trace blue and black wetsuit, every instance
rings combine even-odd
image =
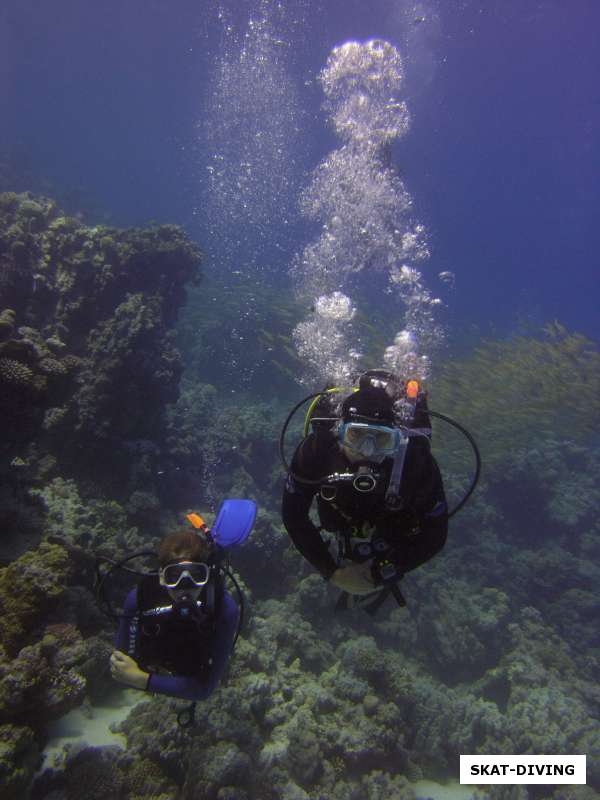
[[[143,611],[151,607],[167,606],[173,603],[166,591],[160,587],[156,578],[146,579],[146,585],[132,590],[126,599],[115,642],[115,647],[135,659],[141,668],[151,673],[147,687],[148,691],[192,701],[207,699],[219,683],[231,654],[239,617],[239,609],[231,596],[223,590],[213,618],[201,621],[180,618],[175,612],[159,617],[145,617]]]

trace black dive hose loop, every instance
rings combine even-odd
[[[232,645],[232,651],[235,646],[243,625],[244,619],[245,604],[244,603],[244,595],[232,572],[228,568],[222,567],[223,571],[230,579],[235,587],[238,596],[239,604],[239,614],[238,623]]]
[[[448,416],[425,408],[425,413],[442,420],[454,427],[462,433],[471,445],[475,457],[476,465],[475,473],[470,486],[466,493],[452,510],[448,512],[448,519],[460,511],[474,492],[480,477],[482,461],[479,449],[472,435],[460,424]],[[288,475],[301,484],[310,485],[320,485],[328,476],[322,476],[317,479],[309,479],[298,475],[292,471],[291,466],[287,463],[284,452],[284,444],[285,436],[291,420],[299,408],[308,401],[316,397],[328,394],[327,390],[313,393],[305,397],[295,405],[288,415],[283,425],[279,439],[279,452],[281,461]]]
[[[473,436],[461,425],[451,418],[443,414],[428,409],[427,413],[446,422],[461,432],[468,440],[474,452],[476,463],[476,469],[470,487],[462,498],[454,508],[447,513],[449,519],[462,509],[474,491],[479,480],[482,462],[480,452]]]
[[[300,407],[309,400],[327,394],[327,390],[324,391],[316,392],[305,397],[294,406],[288,415],[282,427],[279,439],[279,452],[282,463],[287,473],[291,474],[294,478],[298,477],[291,472],[291,466],[287,463],[284,452],[284,447],[285,435],[290,422],[293,417]],[[307,479],[299,478],[300,481],[312,484],[316,484],[321,482],[320,480],[316,481]]]
[[[104,587],[106,580],[115,570],[120,569],[125,571],[142,577],[157,574],[157,571],[143,571],[137,570],[124,566],[127,562],[139,557],[151,556],[156,558],[156,551],[139,551],[120,560],[116,561],[106,556],[96,555],[96,563],[95,567],[96,577],[96,585],[95,587],[96,599],[104,614],[114,620],[131,619],[131,615],[118,614],[113,611],[111,604],[105,592]],[[106,562],[112,565],[103,575],[100,571],[100,562]],[[103,603],[107,608],[102,608]]]

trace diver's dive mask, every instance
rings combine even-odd
[[[166,565],[159,570],[159,581],[162,586],[168,589],[182,588],[189,587],[190,583],[197,588],[203,587],[209,582],[211,572],[209,564],[199,562],[181,562]]]
[[[339,441],[343,447],[371,462],[380,463],[387,457],[393,457],[400,441],[400,430],[383,425],[355,422],[347,422],[339,424],[338,433]]]

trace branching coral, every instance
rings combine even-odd
[[[141,549],[145,540],[138,537],[137,529],[128,524],[126,509],[115,501],[88,498],[82,498],[76,481],[57,478],[46,483],[43,489],[31,489],[31,494],[42,502],[47,512],[46,525],[46,533],[89,550],[109,549],[114,556],[128,549]]]
[[[431,666],[436,673],[445,675],[448,681],[454,683],[479,676],[497,661],[504,643],[506,623],[509,617],[509,599],[505,593],[489,587],[480,589],[475,596],[468,585],[455,579],[449,579],[441,586],[433,586],[424,598],[418,612],[422,624],[418,627],[420,643],[429,654]],[[426,625],[424,620],[432,620],[432,624]]]
[[[597,430],[600,413],[600,353],[596,344],[579,334],[571,333],[557,322],[544,328],[544,336],[539,338],[519,337],[503,342],[489,341],[479,347],[466,360],[452,363],[436,382],[433,406],[466,424],[478,440],[488,470],[498,465],[514,447],[538,446],[540,439],[557,438],[557,434],[567,430],[569,439],[584,443]],[[436,426],[436,445],[443,450],[446,433],[442,424]]]

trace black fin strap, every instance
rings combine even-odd
[[[407,607],[407,602],[399,588],[398,584],[394,583],[389,587],[390,591],[397,603],[399,607]]]
[[[385,587],[379,592],[374,600],[370,603],[363,606],[362,607],[365,612],[371,616],[374,616],[382,605],[383,605],[389,596],[391,592],[391,587]]]
[[[373,617],[391,594],[396,601],[399,607],[404,607],[407,605],[406,601],[399,588],[397,583],[393,583],[383,588],[373,602],[367,605],[363,606],[365,612]]]
[[[339,596],[336,602],[334,609],[335,612],[343,611],[348,610],[349,606],[350,596],[348,592],[342,591]]]

